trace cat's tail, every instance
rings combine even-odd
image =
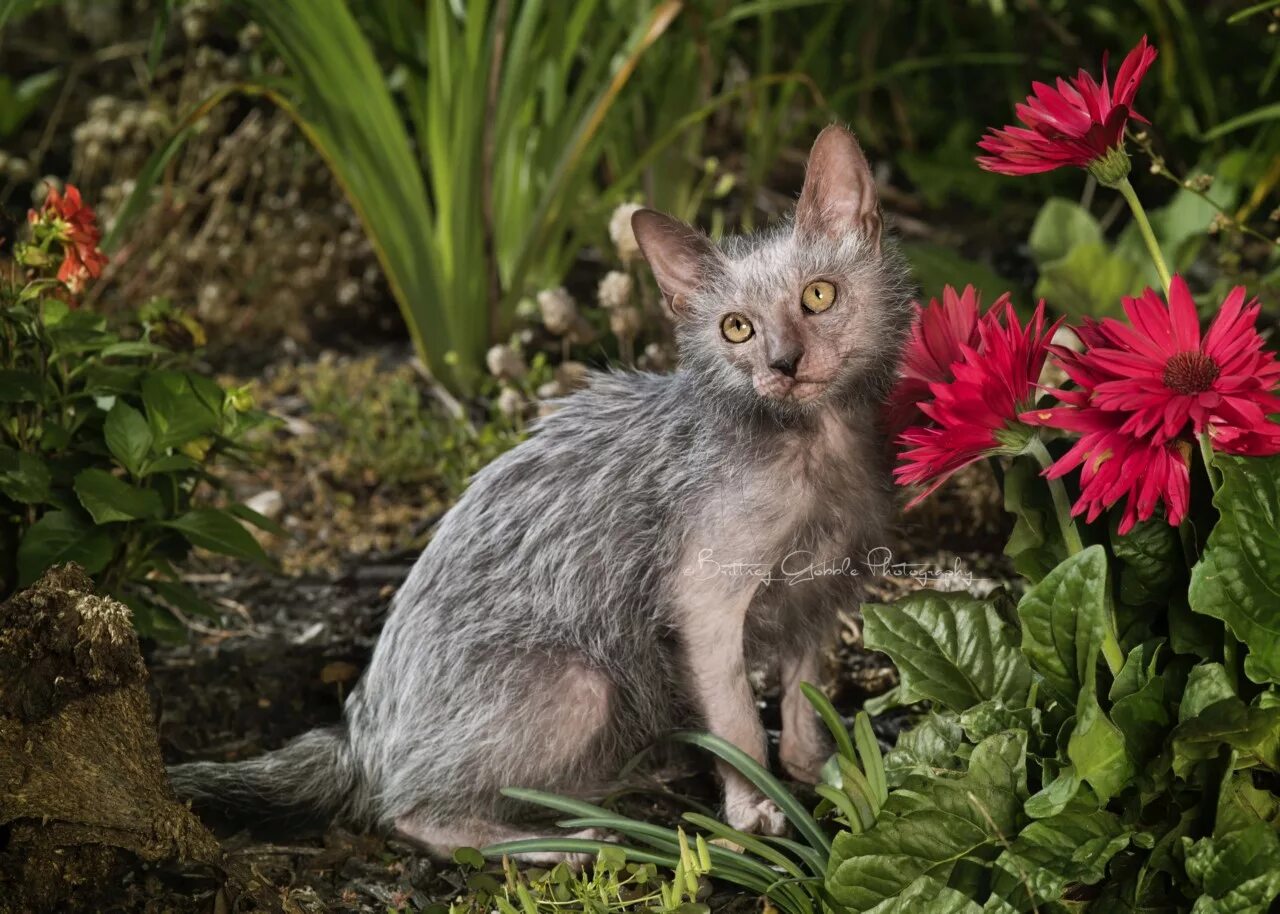
[[[279,822],[290,821],[326,821],[335,817],[356,823],[364,818],[359,797],[362,793],[358,766],[351,749],[345,726],[314,730],[301,735],[278,750],[235,763],[195,762],[168,767],[168,774],[179,797],[190,800],[197,811],[231,821]]]

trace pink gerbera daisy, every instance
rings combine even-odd
[[[1083,389],[1057,392],[1063,406],[1022,415],[1023,420],[1034,425],[1045,425],[1075,432],[1080,435],[1074,446],[1044,473],[1049,478],[1060,478],[1080,466],[1080,496],[1072,508],[1072,516],[1085,515],[1088,522],[1094,522],[1102,512],[1125,498],[1126,506],[1118,528],[1121,534],[1128,533],[1138,521],[1151,518],[1158,504],[1164,503],[1167,522],[1176,526],[1185,517],[1189,502],[1189,444],[1182,440],[1159,443],[1122,431],[1123,414],[1088,408],[1089,393]]]
[[[1202,336],[1195,304],[1182,276],[1172,277],[1167,303],[1151,288],[1140,297],[1123,299],[1129,324],[1111,318],[1081,329],[1087,349],[1067,372],[1086,376],[1091,386],[1090,406],[1125,415],[1120,431],[1153,439],[1158,443],[1208,432],[1216,448],[1225,452],[1260,455],[1280,453],[1280,427],[1267,417],[1280,411],[1280,398],[1273,393],[1280,378],[1280,366],[1274,354],[1265,350],[1255,325],[1261,308],[1255,299],[1246,303],[1244,287],[1235,287],[1223,302],[1207,333]]]
[[[1033,94],[1015,109],[1024,126],[1013,125],[991,130],[977,144],[989,154],[976,159],[985,170],[1016,176],[1044,172],[1067,166],[1096,170],[1099,180],[1108,183],[1128,173],[1128,160],[1123,151],[1124,130],[1130,117],[1147,122],[1131,108],[1140,82],[1157,55],[1145,38],[1127,55],[1116,76],[1114,86],[1108,85],[1107,58],[1103,56],[1101,86],[1082,68],[1074,80],[1058,79],[1056,88],[1040,82],[1033,83]]]
[[[928,488],[908,504],[913,507],[962,467],[994,454],[1020,451],[1027,431],[1018,416],[1032,406],[1049,343],[1058,325],[1045,326],[1044,301],[1040,302],[1031,321],[1023,328],[1006,296],[1000,302],[978,322],[979,347],[960,345],[961,358],[950,367],[955,378],[949,382],[934,382],[927,385],[933,399],[920,403],[920,410],[932,423],[908,429],[898,439],[904,450],[894,474],[899,485],[926,484]]]
[[[919,402],[930,398],[930,383],[951,381],[952,365],[961,358],[963,345],[975,349],[979,343],[978,330],[981,295],[971,284],[958,293],[951,285],[943,288],[942,300],[932,299],[925,308],[916,303],[916,318],[904,353],[900,377],[890,395],[886,409],[888,430],[893,438],[920,418]],[[992,304],[992,310],[1007,304],[1009,296],[1006,292]]]

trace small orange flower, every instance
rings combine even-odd
[[[34,210],[29,211],[28,220],[33,226],[43,221],[52,227],[54,236],[63,244],[64,257],[56,276],[74,294],[78,295],[83,291],[89,279],[98,277],[109,260],[98,246],[101,240],[101,234],[93,209],[83,203],[79,190],[73,185],[67,184],[65,196],[55,188],[51,188],[42,210],[38,213]]]

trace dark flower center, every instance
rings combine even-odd
[[[1176,354],[1167,361],[1163,374],[1163,382],[1166,387],[1180,394],[1191,395],[1209,390],[1221,371],[1210,357],[1199,351],[1184,351]]]

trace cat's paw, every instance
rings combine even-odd
[[[757,793],[743,793],[726,797],[726,822],[733,828],[747,833],[774,836],[780,836],[786,833],[786,818],[773,801]]]

